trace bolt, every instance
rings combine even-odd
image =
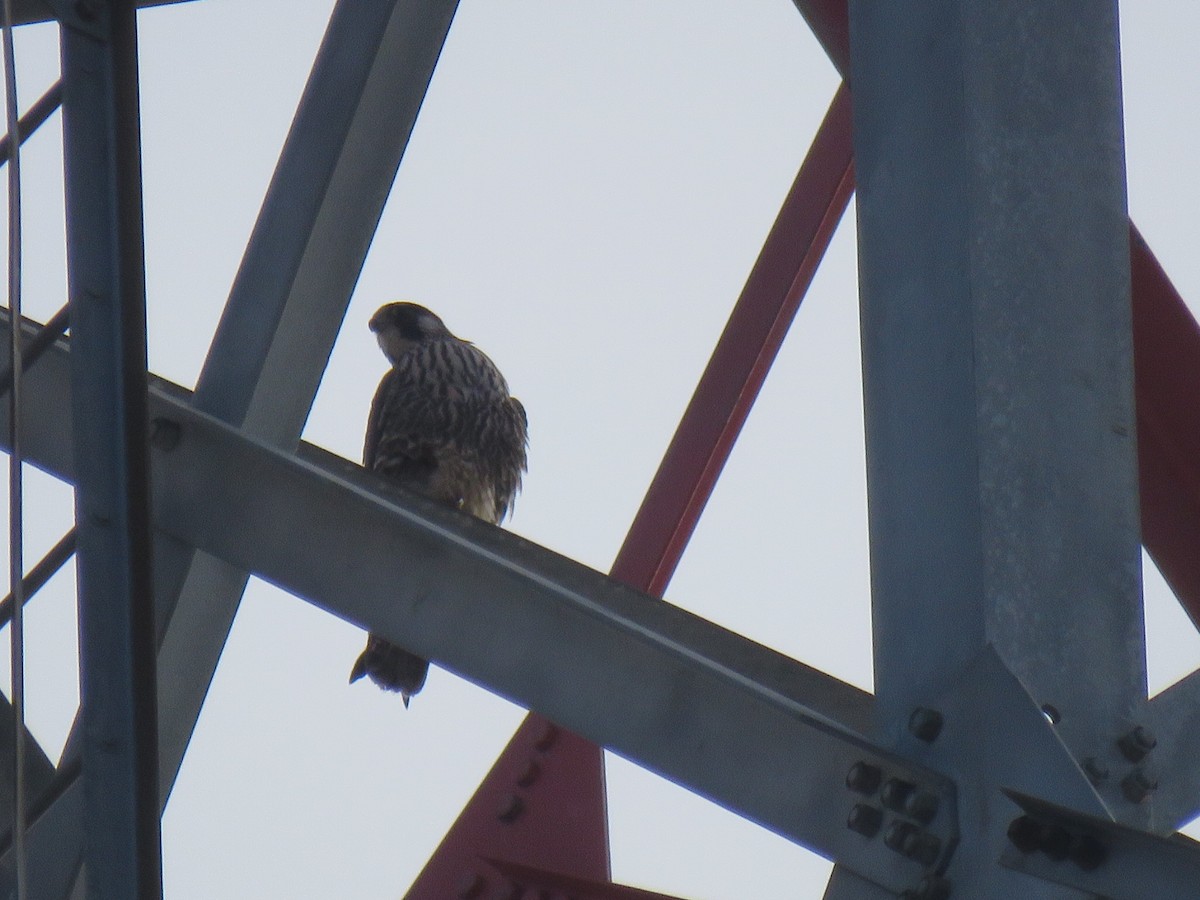
[[[882,774],[879,767],[863,762],[856,762],[849,771],[846,778],[847,787],[859,793],[866,795],[871,795],[877,790],[881,782]]]
[[[905,844],[918,830],[915,826],[907,822],[898,821],[892,823],[885,833],[884,842],[889,848],[899,853],[903,853]]]
[[[915,860],[928,867],[935,863],[941,851],[941,843],[938,837],[930,833],[913,831],[905,836],[902,847],[903,854],[909,858]]]
[[[904,812],[906,802],[916,787],[911,783],[894,778],[889,780],[883,785],[880,795],[881,802],[887,808],[897,812]]]
[[[1071,845],[1069,857],[1084,871],[1093,871],[1105,862],[1107,855],[1107,849],[1099,840],[1092,836],[1084,834],[1076,836]]]
[[[1118,746],[1125,758],[1134,763],[1140,762],[1157,745],[1157,739],[1150,729],[1139,725],[1118,739]]]
[[[1109,778],[1110,771],[1107,765],[1102,761],[1095,757],[1087,757],[1083,763],[1083,769],[1089,780],[1093,785],[1097,786]]]
[[[559,730],[557,726],[548,722],[545,726],[541,734],[535,743],[536,749],[543,752],[548,751],[557,741],[559,737]]]
[[[1007,835],[1012,844],[1021,852],[1027,854],[1037,850],[1040,845],[1042,827],[1038,821],[1027,815],[1022,815],[1011,822],[1007,830]]]
[[[529,787],[537,781],[541,774],[541,768],[536,761],[530,760],[526,768],[517,778],[517,784],[522,787]]]
[[[476,873],[467,873],[462,877],[457,895],[460,900],[472,900],[481,896],[488,883],[482,874]]]
[[[1121,782],[1122,791],[1124,795],[1130,802],[1138,804],[1145,802],[1148,798],[1158,787],[1158,780],[1152,773],[1139,766],[1131,771]]]
[[[942,714],[936,710],[923,707],[919,707],[912,712],[908,725],[909,731],[918,739],[927,743],[933,742],[940,733],[944,722]]]
[[[951,895],[951,886],[949,880],[936,875],[925,875],[919,883],[917,888],[919,900],[947,900]]]
[[[883,818],[883,811],[867,804],[856,804],[852,809],[847,820],[847,826],[852,830],[868,838],[873,838],[878,832],[881,826]]]
[[[159,417],[152,420],[149,439],[152,446],[165,452],[169,452],[177,447],[181,439],[181,427],[179,423],[171,420]]]
[[[936,816],[939,808],[939,798],[934,794],[926,791],[914,790],[905,800],[903,806],[904,814],[924,825],[930,824]]]
[[[520,796],[514,794],[506,796],[501,803],[497,813],[499,820],[506,823],[512,823],[523,813],[525,806],[524,802]]]
[[[1061,861],[1067,858],[1069,854],[1072,840],[1070,833],[1063,827],[1052,824],[1042,824],[1039,847],[1051,860]]]

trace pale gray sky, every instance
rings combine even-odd
[[[612,0],[604,5],[555,0],[463,0],[306,431],[306,438],[358,460],[369,399],[385,365],[364,324],[377,305],[396,298],[424,302],[495,358],[530,411],[530,474],[511,529],[606,571],[838,82],[790,0]],[[439,670],[410,708],[346,676],[363,639],[356,628],[256,581],[247,595],[164,821],[166,897],[383,898],[401,895],[521,719],[523,711]],[[853,218],[851,207],[668,594],[670,600],[865,688],[872,686]],[[333,4],[290,0],[200,0],[143,13],[140,20],[151,368],[189,387],[193,385]],[[609,762],[614,878],[697,900],[819,898],[829,863],[618,759]],[[1165,0],[1139,0],[1123,9],[1130,199],[1134,217],[1185,297],[1200,298],[1200,258],[1195,251],[1197,107],[1200,9]],[[77,701],[72,584],[68,572],[34,601],[28,616],[30,722],[53,756],[61,746]],[[44,319],[64,302],[60,133],[57,118],[29,143],[25,157],[26,311]],[[1152,572],[1147,587],[1152,679],[1159,689],[1200,664],[1200,640]],[[27,557],[35,560],[70,524],[70,492],[31,473]],[[54,81],[58,61],[56,29],[40,26],[19,31],[20,80],[26,103]]]

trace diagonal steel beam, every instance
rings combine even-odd
[[[197,386],[194,405],[275,446],[293,449],[302,430],[454,14],[458,0],[342,0],[336,5]],[[244,590],[247,574],[180,544],[160,543],[159,614],[163,626],[159,665],[161,718],[160,745],[163,801],[169,795]]]
[[[343,0],[336,6],[197,388],[195,404],[277,445],[295,447],[457,6],[457,0]],[[247,573],[164,537],[156,544],[156,595],[159,635],[160,795],[166,803],[246,583]],[[58,847],[64,870],[81,845],[79,832],[48,834]],[[77,750],[77,731],[68,743],[67,759]]]
[[[1169,833],[1183,826],[1200,815],[1200,670],[1196,670],[1157,696],[1150,703],[1151,729],[1158,743],[1154,753],[1161,787],[1153,804],[1153,828],[1160,833]]]
[[[855,800],[844,781],[851,764],[863,760],[939,794],[945,815],[936,822],[945,846],[951,846],[954,802],[950,786],[935,774],[881,752],[842,723],[863,719],[865,695],[832,678],[503,531],[404,494],[350,462],[303,444],[298,458],[267,447],[194,410],[185,393],[157,381],[151,392],[151,418],[172,423],[179,443],[156,453],[155,483],[159,486],[158,521],[160,528],[307,597],[341,616],[425,653],[446,667],[491,688],[828,856],[843,858],[874,880],[898,889],[910,884],[921,868],[876,843],[871,850],[844,823]],[[35,368],[27,389],[30,417],[44,424],[26,436],[31,461],[59,477],[71,478],[70,460],[56,445],[69,436],[69,422],[56,412],[67,397],[65,341]],[[275,527],[281,516],[306,536],[305,547],[325,547],[328,557],[319,560]],[[220,470],[224,489],[201,485]],[[332,562],[354,558],[354,567]]]
[[[1200,396],[1200,327],[1139,232],[1130,224],[1137,429],[1142,512],[1142,535],[1145,546],[1194,622],[1200,625],[1200,480],[1200,408],[1194,400]]]
[[[846,206],[852,189],[849,97],[844,88],[837,93],[776,220],[612,567],[613,578],[660,597],[675,569]],[[521,748],[547,724],[538,715],[528,717],[407,894],[412,899],[443,896],[475,855],[486,851],[495,824],[489,803],[486,821],[478,818],[480,796],[492,792],[495,781],[510,782],[503,774],[512,766],[525,766]],[[546,865],[571,866],[572,875],[607,872],[606,842],[600,837],[604,859],[587,861],[550,855],[537,857]],[[599,782],[602,791],[602,758],[597,752],[587,764],[578,756],[580,784]],[[865,733],[870,724],[865,720],[846,724]],[[545,841],[546,852],[557,842]],[[578,855],[580,841],[571,842]]]
[[[834,98],[677,429],[613,566],[613,577],[661,595],[675,569],[833,235],[853,191],[850,96],[843,84]]]

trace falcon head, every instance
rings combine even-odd
[[[391,364],[396,365],[399,358],[417,344],[452,336],[440,318],[425,307],[409,302],[394,302],[382,306],[372,317],[369,323],[370,330],[376,334],[378,343]]]

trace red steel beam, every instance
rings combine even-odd
[[[1200,627],[1200,328],[1136,227],[1131,223],[1131,263],[1138,451],[1143,544],[1193,620]]]
[[[676,566],[853,191],[849,92],[840,87],[771,231],[614,564],[612,575],[639,589],[661,595]],[[484,861],[488,857],[542,871],[555,871],[593,885],[610,881],[602,751],[532,713],[518,730],[406,895],[411,900],[487,897],[498,888]],[[656,896],[617,887],[612,900]]]
[[[825,251],[853,191],[850,93],[843,84],[838,90],[654,478],[612,569],[613,576],[655,595],[663,594]]]
[[[625,900],[679,900],[672,896],[617,884],[591,881],[531,867],[514,864],[501,860],[487,860],[491,867],[508,890],[510,895],[521,899],[546,898],[550,900]]]

